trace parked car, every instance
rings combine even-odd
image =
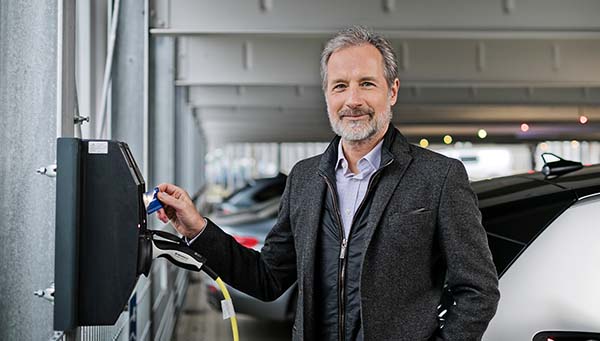
[[[233,193],[217,206],[210,218],[227,233],[231,234],[240,244],[258,251],[263,247],[266,236],[273,226],[275,224],[280,200],[286,185],[287,176],[281,173],[275,177],[258,179],[251,182]],[[227,286],[235,306],[236,313],[250,315],[258,318],[277,321],[284,321],[292,319],[295,311],[296,293],[296,283],[276,300],[271,302],[260,301],[229,286]],[[207,288],[209,304],[215,309],[220,310],[221,295],[215,282],[207,276],[204,277]]]
[[[555,167],[550,162],[547,167],[548,175],[537,172],[490,179],[471,183],[479,199],[483,225],[487,232],[489,244],[500,279],[499,283],[501,295],[497,313],[484,336],[484,341],[515,340],[552,341],[583,341],[600,340],[600,165]],[[274,303],[277,308],[269,311],[267,304],[234,290],[232,295],[237,311],[258,317],[280,319],[293,316],[295,285]],[[223,227],[227,232],[237,237],[239,241],[259,251],[266,235],[275,222],[274,216],[269,220],[244,225]],[[448,291],[440,307],[440,321],[442,325],[448,306],[454,303]],[[215,287],[212,291],[211,299],[218,304],[221,298]]]
[[[275,177],[255,179],[251,181],[243,187],[235,191],[220,203],[216,205],[214,214],[218,216],[222,216],[245,212],[250,212],[259,211],[263,208],[279,201],[285,188],[287,177],[284,173],[280,173]]]
[[[266,236],[277,221],[277,210],[279,203],[275,202],[254,213],[238,214],[232,216],[218,217],[211,217],[211,219],[227,233],[231,235],[241,244],[247,247],[260,251],[263,247]],[[228,287],[237,314],[245,314],[261,319],[277,321],[287,321],[293,319],[295,311],[297,284],[294,284],[276,300],[271,302],[264,302],[239,291],[229,286]],[[206,283],[208,301],[211,307],[220,310],[222,297],[217,285],[210,277],[204,275],[204,283]]]
[[[479,198],[479,205],[483,215],[483,223],[488,235],[489,244],[500,279],[499,286],[501,297],[496,315],[491,322],[484,337],[485,341],[508,340],[579,341],[600,340],[600,165],[584,166],[560,162],[544,166],[550,176],[538,173],[511,176],[472,183]],[[558,169],[558,174],[551,174]]]

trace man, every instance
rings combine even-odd
[[[393,49],[384,38],[361,27],[352,27],[340,32],[328,42],[322,54],[321,71],[330,123],[337,136],[323,154],[298,162],[290,173],[280,207],[278,221],[268,236],[261,253],[243,247],[208,220],[201,217],[184,191],[170,184],[160,184],[159,198],[168,208],[158,214],[165,223],[170,218],[179,232],[185,236],[192,248],[208,258],[208,265],[233,287],[264,300],[274,300],[298,280],[298,300],[293,333],[294,340],[471,340],[479,340],[495,312],[498,299],[497,276],[481,223],[481,216],[464,168],[460,162],[412,145],[390,123],[399,88],[397,64]],[[439,329],[437,309],[446,281],[456,303],[446,312],[444,328]]]

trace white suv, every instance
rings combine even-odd
[[[501,297],[497,312],[484,336],[485,341],[527,340],[542,341],[583,341],[600,340],[600,165],[584,167],[580,165],[571,169],[563,169],[562,174],[546,176],[540,173],[518,175],[475,182],[472,187],[478,195],[483,216],[483,224],[488,234],[489,244],[500,279],[499,286]]]

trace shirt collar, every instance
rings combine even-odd
[[[358,162],[358,167],[361,174],[369,164],[374,171],[379,168],[381,161],[381,153],[383,142],[383,138],[371,151],[361,158]],[[349,173],[349,168],[347,160],[343,152],[342,143],[341,138],[338,145],[338,156],[335,169],[337,170],[341,167],[345,173]]]

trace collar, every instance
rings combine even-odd
[[[369,165],[373,170],[377,170],[380,166],[381,162],[381,152],[383,143],[383,139],[377,143],[377,145],[358,161],[358,166],[360,174],[361,173],[366,170]],[[338,144],[338,155],[336,164],[335,169],[336,171],[341,167],[345,175],[349,172],[349,167],[348,162],[343,151],[341,138]]]
[[[387,131],[384,136],[381,148],[381,154],[380,165],[384,165],[390,162],[406,160],[404,159],[409,153],[409,145],[405,137],[390,123]],[[335,179],[335,170],[338,154],[338,149],[341,138],[336,135],[327,148],[321,156],[319,164],[319,171],[324,174],[329,176],[331,179]]]

